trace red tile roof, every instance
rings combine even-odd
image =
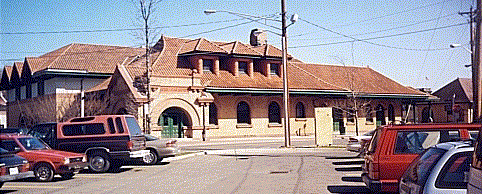
[[[363,93],[372,94],[396,94],[419,95],[427,95],[417,90],[406,87],[367,67],[351,67],[332,65],[308,64],[295,59],[292,59],[288,66],[289,84],[290,89],[309,90],[352,91]],[[153,60],[152,71],[152,76],[166,77],[183,77],[192,76],[192,67],[189,61],[184,57],[179,57],[179,54],[191,53],[195,51],[206,51],[217,52],[226,51],[230,54],[271,57],[281,57],[281,51],[275,47],[270,45],[265,45],[253,47],[237,41],[228,43],[210,41],[203,39],[187,40],[189,39],[172,38],[163,36],[158,44],[162,45],[162,49],[152,55]],[[236,77],[228,71],[224,69],[220,69],[219,76],[205,71],[201,76],[202,83],[209,83],[209,87],[222,88],[245,88],[268,89],[282,89],[282,78],[276,75],[268,77],[257,71],[250,77],[246,74],[242,74]],[[126,68],[132,78],[145,74],[145,60],[142,58],[126,66]],[[218,45],[222,50],[217,47],[212,45]],[[197,53],[201,55],[204,53]]]

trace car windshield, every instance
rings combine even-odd
[[[156,137],[148,134],[144,134],[145,137],[147,141],[153,141],[159,139]]]
[[[23,146],[26,150],[37,150],[48,149],[48,147],[46,145],[36,138],[31,137],[27,137],[25,138],[18,138],[18,140]]]
[[[375,130],[371,130],[373,131],[368,132],[362,135],[365,136],[373,136],[373,135],[375,132]]]
[[[405,173],[402,178],[404,181],[408,181],[416,184],[422,187],[425,185],[426,181],[432,170],[435,165],[443,155],[443,154],[447,151],[442,149],[436,148],[430,148],[424,152],[420,155],[411,163],[409,167],[405,172]]]
[[[7,154],[9,153],[9,151],[5,149],[1,148],[0,149],[0,155]]]

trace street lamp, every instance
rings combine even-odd
[[[450,48],[454,48],[461,47],[470,54],[471,58],[471,63],[467,65],[463,65],[466,67],[471,67],[472,69],[472,74],[473,100],[472,122],[473,122],[477,119],[479,119],[478,117],[480,109],[478,108],[479,106],[479,98],[477,98],[478,92],[478,87],[479,87],[477,83],[477,76],[475,72],[477,72],[478,68],[478,66],[475,62],[474,58],[474,54],[472,50],[470,48],[470,50],[460,44],[449,44]],[[471,47],[472,49],[472,44]]]
[[[450,44],[450,46],[449,44],[450,48],[454,48],[461,47],[466,51],[471,54],[474,53],[472,51],[465,47],[460,44]]]
[[[284,120],[284,126],[283,124],[284,131],[285,143],[284,147],[290,147],[290,129],[289,112],[288,107],[289,109],[289,92],[288,88],[287,59],[287,38],[286,31],[287,27],[294,23],[299,19],[297,14],[292,15],[290,20],[292,23],[287,26],[286,23],[286,13],[285,0],[281,0],[281,7],[282,11],[281,16],[282,17],[281,22],[282,26],[281,29],[282,33],[281,34],[282,52],[283,84],[283,98]],[[203,12],[207,15],[214,13],[221,12],[229,13],[230,14],[255,21],[252,18],[264,19],[273,21],[280,22],[279,20],[258,16],[222,10],[206,10]],[[267,25],[274,28],[279,29],[279,28]]]

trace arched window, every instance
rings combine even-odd
[[[393,123],[395,121],[395,117],[394,108],[392,104],[389,104],[388,107],[388,119],[390,123]]]
[[[305,110],[304,106],[302,102],[298,102],[296,105],[296,118],[305,118]]]
[[[218,124],[217,112],[217,108],[215,104],[213,103],[212,102],[209,106],[209,124],[216,125]]]
[[[281,123],[280,109],[279,104],[273,101],[269,105],[269,111],[268,113],[269,123]]]
[[[372,110],[373,112],[371,105],[368,104],[365,108],[366,122],[369,123],[373,123],[373,114]]]
[[[238,103],[237,108],[237,123],[242,124],[251,124],[250,111],[249,105],[246,102],[242,101]]]

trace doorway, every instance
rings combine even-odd
[[[183,138],[184,136],[184,126],[188,126],[189,125],[187,117],[185,113],[182,109],[176,107],[172,107],[167,109],[163,112],[159,118],[158,125],[162,126],[162,131],[161,136],[164,138]]]

